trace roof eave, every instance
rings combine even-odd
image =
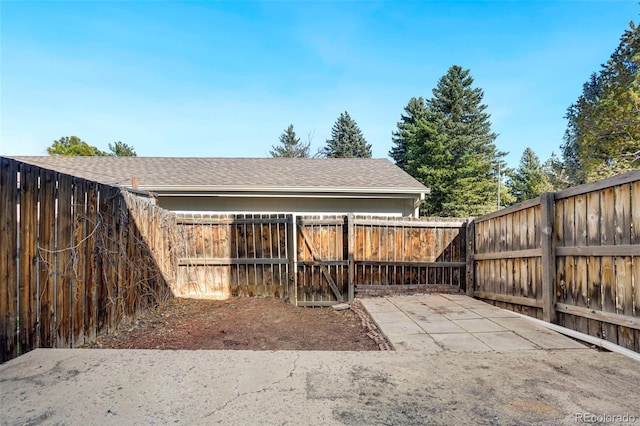
[[[381,187],[373,188],[351,187],[276,187],[254,186],[244,186],[240,185],[226,186],[197,185],[193,186],[173,185],[158,186],[156,185],[139,185],[137,189],[160,193],[248,193],[268,193],[272,194],[277,193],[311,193],[316,194],[321,193],[325,194],[336,193],[385,194],[402,194],[409,195],[430,194],[430,188],[401,188]]]

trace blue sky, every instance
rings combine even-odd
[[[265,157],[290,122],[303,140],[311,137],[313,151],[323,146],[338,115],[345,110],[355,119],[372,148],[374,157],[386,157],[391,145],[391,135],[408,100],[414,96],[430,97],[438,79],[454,64],[470,69],[477,87],[483,88],[499,149],[509,151],[508,162],[515,168],[525,147],[530,146],[544,160],[560,146],[566,123],[563,117],[567,107],[579,97],[583,83],[613,52],[630,21],[638,22],[640,7],[636,1],[471,1],[245,2],[93,1],[71,2],[0,1],[0,155],[46,155],[46,147],[62,136],[77,135],[90,144],[106,150],[108,143],[120,140],[135,147],[140,156]]]

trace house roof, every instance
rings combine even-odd
[[[133,175],[138,179],[138,188],[153,191],[181,191],[198,192],[215,190],[222,191],[265,191],[269,190],[292,191],[341,191],[411,193],[427,193],[428,189],[404,171],[386,159],[335,158],[205,158],[183,157],[97,157],[35,156],[16,156],[16,160],[102,183],[130,187]]]

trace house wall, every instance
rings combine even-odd
[[[412,199],[408,198],[332,198],[276,197],[229,197],[219,196],[205,197],[167,196],[159,195],[158,200],[158,205],[169,210],[180,211],[232,212],[279,213],[346,213],[375,214],[401,216],[413,216],[415,212]]]

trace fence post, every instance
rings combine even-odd
[[[348,301],[353,301],[355,297],[355,266],[354,259],[355,233],[354,216],[352,212],[347,215],[347,233],[348,255]]]
[[[556,300],[556,288],[555,284],[556,278],[555,245],[554,231],[555,227],[554,221],[555,217],[555,193],[547,192],[541,195],[541,224],[542,274],[543,321],[554,323],[556,320],[555,304]]]
[[[466,233],[466,294],[472,298],[474,294],[475,278],[475,263],[474,259],[475,241],[475,223],[472,217],[467,220]]]
[[[289,287],[288,292],[289,302],[297,306],[297,223],[296,214],[287,215],[288,222],[287,226],[289,227],[287,234],[289,239],[287,242],[287,250],[289,259]]]

